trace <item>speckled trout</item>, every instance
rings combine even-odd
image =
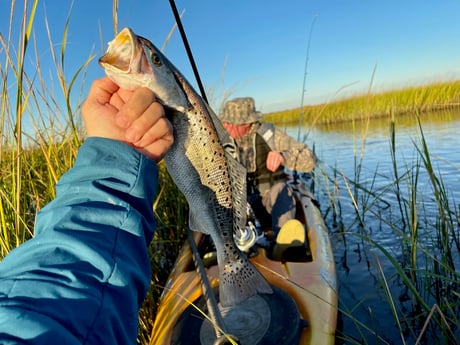
[[[271,293],[272,289],[260,273],[234,243],[233,232],[244,228],[246,220],[246,170],[231,155],[233,144],[218,118],[173,64],[148,40],[135,34],[131,29],[125,28],[109,43],[107,52],[99,60],[107,75],[122,88],[133,90],[138,87],[143,86],[152,90],[164,107],[166,115],[173,125],[174,143],[164,158],[169,174],[187,199],[189,206],[189,228],[210,235],[216,248],[220,276],[219,293],[222,306],[229,307],[240,303],[258,293]]]

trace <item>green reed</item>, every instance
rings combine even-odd
[[[329,102],[322,104],[303,107],[301,123],[305,124],[314,125],[319,125],[363,119],[394,115],[396,116],[418,112],[420,113],[451,108],[456,108],[460,106],[460,81],[453,81],[449,82],[441,82],[415,87],[410,87],[398,90],[375,93],[370,90],[366,94],[353,96],[345,99]],[[265,121],[273,121],[286,124],[295,124],[299,122],[299,109],[291,109],[283,111],[271,113],[265,116]]]
[[[76,83],[82,88],[84,83],[78,78],[91,59],[91,56],[77,69],[69,83],[64,76],[65,53],[69,16],[62,31],[60,52],[56,52],[56,45],[52,43],[54,38],[48,29],[49,46],[47,50],[51,53],[55,66],[54,72],[62,94],[56,93],[56,87],[49,82],[49,72],[41,69],[40,51],[44,47],[39,47],[33,32],[35,16],[38,0],[30,2],[24,1],[22,10],[17,2],[11,2],[10,21],[9,32],[4,36],[0,34],[0,56],[3,60],[0,67],[1,83],[0,101],[1,105],[0,128],[1,134],[0,167],[1,171],[0,184],[0,211],[1,221],[0,258],[32,235],[35,214],[43,205],[54,197],[54,186],[60,175],[70,167],[77,151],[82,133],[77,114],[78,102],[75,108],[71,107],[70,94]],[[17,16],[21,17],[21,25],[18,36],[13,34],[12,20]]]
[[[421,118],[416,112],[415,116],[419,124],[419,138],[413,142],[416,157],[412,163],[407,163],[402,169],[397,163],[396,127],[393,119],[390,123],[389,140],[393,171],[391,175],[383,176],[376,170],[373,177],[362,178],[361,164],[365,164],[365,157],[362,151],[355,150],[355,161],[354,176],[348,177],[334,167],[332,175],[323,175],[320,169],[316,175],[320,179],[317,183],[324,191],[327,208],[325,215],[333,219],[332,226],[343,239],[345,248],[348,242],[361,243],[359,255],[366,257],[370,255],[377,264],[381,287],[386,297],[389,310],[400,332],[402,344],[411,343],[411,339],[417,343],[446,344],[454,343],[460,328],[460,296],[457,292],[460,284],[459,257],[459,222],[460,210],[451,198],[443,182],[441,174],[435,170],[424,134]],[[386,343],[380,334],[376,333],[360,320],[367,297],[363,296],[358,305],[352,306],[341,305],[341,314],[353,322],[362,340],[350,339],[345,333],[337,336],[344,339],[346,343],[377,342]],[[370,229],[369,225],[375,226],[378,222],[389,229],[400,241],[401,256],[397,259],[385,246],[373,239],[372,234],[375,229]],[[428,177],[436,210],[435,217],[426,215],[425,203],[430,201],[423,198],[421,191],[425,186],[422,182],[422,177]],[[356,219],[344,223],[341,204],[345,201],[353,205]],[[397,292],[392,291],[389,286],[401,281],[403,287]],[[381,263],[385,259],[394,269],[384,272]],[[386,184],[374,185],[377,175],[380,180],[387,178]],[[369,306],[367,318],[373,319],[372,310]],[[378,289],[371,288],[370,294],[379,294]],[[391,203],[396,213],[390,212]],[[371,254],[376,250],[379,254]]]
[[[452,339],[452,332],[460,326],[458,317],[459,299],[458,289],[459,275],[454,263],[459,249],[458,211],[448,199],[448,193],[434,167],[420,125],[421,141],[415,145],[420,155],[415,164],[400,172],[396,165],[395,127],[392,131],[393,178],[384,189],[377,189],[371,180],[370,184],[361,180],[361,169],[364,163],[365,143],[355,149],[355,175],[349,178],[337,169],[328,177],[318,173],[316,183],[328,192],[326,198],[328,205],[325,216],[332,219],[332,223],[345,241],[356,236],[362,243],[378,250],[394,267],[394,275],[387,276],[381,269],[380,276],[389,306],[404,340],[407,326],[414,338],[440,334],[438,344]],[[79,114],[87,65],[94,59],[91,55],[74,70],[64,73],[66,56],[73,53],[67,47],[67,33],[70,23],[70,12],[61,31],[59,50],[53,43],[55,34],[48,28],[47,33],[54,71],[42,70],[39,51],[43,51],[34,38],[33,30],[38,0],[26,2],[21,10],[13,0],[10,21],[18,12],[23,23],[18,37],[13,37],[11,25],[9,32],[0,34],[0,131],[1,137],[0,162],[0,259],[15,247],[32,236],[36,213],[54,197],[54,187],[60,176],[71,167],[84,135]],[[185,200],[161,164],[159,182],[160,190],[155,209],[158,225],[150,250],[152,270],[152,284],[139,315],[140,327],[138,343],[148,344],[159,297],[185,236],[187,209]],[[459,81],[354,98],[324,105],[305,108],[304,121],[317,124],[338,121],[354,121],[384,114],[398,115],[402,113],[455,106],[459,103]],[[372,240],[366,221],[369,216],[378,217],[400,237],[404,260],[398,261],[380,244]],[[419,206],[418,183],[422,168],[429,174],[438,212],[435,223],[426,225]],[[408,316],[400,309],[397,296],[389,289],[389,282],[399,278],[407,289],[414,315]],[[362,335],[364,343],[372,342],[371,334],[384,341],[371,326],[359,321],[358,308],[346,308],[343,313],[354,320]],[[390,192],[396,195],[401,222],[390,222],[381,215],[380,209],[385,207],[385,198]],[[347,194],[351,196],[357,219],[351,226],[343,220],[342,200]],[[434,229],[429,245],[421,242],[421,228],[426,231],[428,225]],[[58,84],[52,85],[45,81],[51,71]],[[293,110],[292,121],[298,123],[298,110]],[[346,192],[340,190],[339,185],[342,180],[346,181]],[[277,121],[286,122],[281,116],[271,114]],[[114,1],[114,18],[118,2]],[[441,248],[434,254],[431,247]]]
[[[9,33],[0,33],[0,128],[1,139],[0,158],[0,260],[14,248],[33,236],[33,228],[36,214],[43,206],[55,197],[55,185],[62,174],[71,167],[84,135],[79,111],[83,100],[82,91],[84,87],[87,66],[93,59],[92,54],[71,72],[66,65],[66,56],[73,53],[67,49],[67,34],[70,23],[70,11],[67,17],[59,38],[61,44],[55,45],[56,35],[50,30],[45,17],[49,47],[39,47],[33,32],[35,16],[38,0],[30,2],[25,0],[21,9],[16,1],[11,2]],[[186,210],[185,202],[162,165],[159,179],[161,198],[158,199],[155,209],[159,225],[150,249],[152,269],[152,284],[139,317],[140,324],[139,343],[148,344],[158,300],[183,240],[185,232]],[[44,50],[50,52],[53,70],[49,71],[42,70],[40,56]],[[19,15],[22,23],[18,36],[13,36],[12,20]],[[50,72],[57,84],[50,83],[49,77]]]

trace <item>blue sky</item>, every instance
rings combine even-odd
[[[206,87],[215,89],[211,98],[215,107],[226,91],[231,93],[231,97],[250,96],[255,97],[257,109],[266,112],[300,106],[309,32],[311,35],[304,104],[314,104],[365,92],[369,87],[375,67],[375,74],[372,84],[375,91],[437,81],[460,79],[460,0],[388,0],[384,1],[366,0],[287,0],[283,1],[261,0],[175,0],[180,13],[184,9],[183,23],[202,79]],[[70,77],[91,53],[99,57],[113,37],[112,0],[76,0],[71,10],[66,58],[66,71]],[[156,45],[161,47],[174,22],[168,0],[120,0],[118,13],[119,29],[129,25],[136,33],[148,38]],[[70,1],[43,0],[39,2],[34,25],[34,33],[40,53],[41,68],[53,70],[44,19],[46,13],[54,45],[59,48],[66,16],[70,8]],[[194,85],[195,80],[178,31],[167,45],[165,53]],[[10,2],[3,0],[0,5],[0,32],[5,38],[8,33]],[[94,59],[91,63],[86,76],[86,84],[104,74]],[[17,0],[14,27],[18,28],[23,3]]]

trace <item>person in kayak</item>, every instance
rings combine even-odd
[[[61,177],[56,187],[56,198],[43,208],[37,215],[33,238],[11,251],[0,264],[0,344],[135,344],[138,331],[138,313],[149,286],[151,274],[147,247],[151,240],[156,224],[152,208],[157,188],[158,169],[155,163],[161,159],[173,143],[172,126],[164,116],[164,110],[150,90],[143,88],[132,91],[122,90],[107,77],[94,81],[82,108],[82,113],[88,137],[80,148],[73,167]]]
[[[234,140],[237,147],[240,162],[246,167],[247,171],[248,201],[256,215],[264,226],[271,226],[275,236],[286,221],[295,217],[295,200],[292,192],[286,183],[284,169],[285,168],[299,172],[310,172],[314,169],[317,159],[315,155],[306,144],[298,142],[278,129],[272,123],[265,123],[260,121],[263,117],[262,113],[255,110],[255,103],[253,98],[249,97],[231,99],[225,103],[220,119],[230,136]]]

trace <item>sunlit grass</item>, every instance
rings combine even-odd
[[[336,122],[366,119],[369,117],[374,118],[393,115],[398,116],[417,112],[420,113],[437,110],[456,108],[460,107],[460,81],[453,81],[451,82],[444,82],[434,83],[422,86],[405,88],[400,90],[389,91],[380,93],[369,93],[323,104],[303,107],[302,112],[298,109],[293,109],[267,114],[264,119],[267,121],[274,121],[286,124],[298,124],[301,116],[301,122],[313,126],[319,124],[338,123]]]
[[[2,136],[0,156],[1,181],[0,190],[1,199],[0,208],[3,235],[0,241],[1,257],[32,235],[35,215],[40,208],[54,197],[54,186],[60,175],[70,167],[77,151],[82,133],[77,120],[79,101],[73,109],[70,99],[70,94],[77,81],[81,83],[79,76],[91,59],[82,62],[81,67],[76,70],[69,82],[64,77],[65,54],[68,19],[61,34],[60,52],[56,52],[51,31],[47,32],[50,44],[49,48],[54,62],[58,85],[50,85],[49,78],[44,77],[50,71],[42,71],[39,50],[33,31],[35,10],[39,1],[25,2],[23,8],[16,2],[12,2],[11,21],[14,16],[22,17],[22,26],[18,37],[14,36],[12,26],[9,33],[0,37],[0,47],[4,61],[1,61],[1,118],[0,129]],[[56,88],[61,90],[62,94],[56,93]]]
[[[366,183],[361,180],[361,169],[364,163],[365,143],[355,149],[354,176],[345,176],[337,169],[329,176],[323,177],[318,172],[316,184],[325,193],[329,207],[324,209],[325,217],[345,241],[353,237],[380,253],[394,268],[394,275],[387,276],[380,270],[380,280],[403,343],[407,336],[438,344],[449,343],[460,327],[458,286],[460,278],[457,267],[460,237],[458,221],[460,209],[448,198],[449,193],[431,161],[430,150],[424,139],[422,126],[420,124],[420,141],[414,144],[419,155],[413,165],[401,170],[396,163],[396,146],[393,126],[390,139],[393,164],[393,176],[384,189],[375,187],[372,179]],[[54,197],[54,187],[61,175],[71,167],[81,142],[84,138],[79,112],[83,96],[86,68],[93,58],[91,54],[74,71],[64,70],[66,56],[73,53],[67,46],[67,31],[71,21],[69,15],[61,32],[47,32],[54,71],[43,71],[38,47],[33,33],[35,9],[39,1],[28,1],[28,8],[21,8],[17,1],[11,15],[18,15],[24,19],[19,36],[14,36],[9,32],[0,34],[0,131],[1,137],[0,162],[0,258],[33,235],[33,226],[37,212]],[[311,125],[337,121],[372,120],[377,116],[392,114],[393,118],[405,113],[414,113],[447,107],[456,107],[460,102],[460,82],[449,82],[355,98],[304,109],[303,120]],[[161,165],[159,197],[154,207],[159,224],[150,250],[152,270],[152,284],[139,316],[140,326],[138,344],[148,344],[159,297],[184,238],[187,216],[186,202],[172,182],[165,169]],[[388,224],[399,239],[403,260],[395,260],[382,244],[372,240],[366,221],[369,216],[379,218],[384,223],[389,221],[379,213],[376,205],[384,202],[389,193],[396,199],[401,221]],[[435,222],[426,225],[419,194],[419,176],[428,173],[437,211]],[[348,339],[346,334],[337,334],[349,343],[372,343],[375,336],[384,344],[383,335],[377,334],[372,325],[360,323],[359,308],[351,308],[342,311],[349,318],[353,319],[364,340]],[[350,229],[343,219],[340,192],[348,194],[353,203],[358,227]],[[389,287],[389,282],[397,279],[403,282],[411,308],[410,312],[401,310],[400,303]],[[298,123],[299,111],[294,110],[268,116],[266,120]],[[422,232],[427,228],[434,229],[429,242]],[[116,16],[117,2],[114,2],[114,31],[118,30]],[[56,85],[49,85],[49,73],[53,74]],[[347,187],[345,192],[339,189],[342,179]],[[26,61],[36,68],[25,69]],[[59,45],[51,44],[57,38],[61,41]]]
[[[450,196],[443,182],[442,175],[434,169],[419,114],[414,113],[419,125],[418,139],[413,142],[416,157],[412,163],[406,163],[405,168],[398,168],[394,122],[390,122],[389,140],[393,171],[388,171],[385,177],[376,170],[374,176],[363,178],[359,166],[365,165],[365,155],[355,151],[355,167],[353,176],[346,176],[335,167],[331,176],[317,171],[317,187],[322,190],[326,217],[331,220],[329,224],[343,240],[345,249],[349,247],[346,241],[362,244],[359,255],[370,256],[377,264],[381,287],[387,300],[387,306],[401,335],[401,343],[405,344],[418,343],[441,344],[455,344],[460,327],[460,301],[458,291],[460,281],[459,230],[460,210],[456,202]],[[338,338],[352,344],[381,342],[387,343],[383,334],[374,333],[372,327],[362,322],[363,314],[353,312],[366,304],[367,295],[362,297],[357,306],[341,304],[341,314],[355,325],[355,331],[363,337],[359,341],[351,338],[344,332],[338,331]],[[376,226],[379,222],[391,230],[392,235],[400,244],[400,252],[397,256],[382,244],[373,239],[371,226]],[[342,205],[344,201],[351,202],[354,215],[351,220],[343,221]],[[425,203],[435,204],[435,214],[426,215]],[[402,282],[402,288],[396,293],[389,288],[390,283]],[[426,179],[431,189],[431,198],[422,197],[422,189],[426,193]],[[387,261],[386,267],[391,266],[393,273],[388,276],[388,269],[384,273],[381,260]],[[367,319],[373,319],[372,309],[368,308]],[[399,210],[399,216],[389,211],[390,206],[393,210]],[[378,188],[373,182],[378,178],[380,182]]]
[[[79,110],[84,97],[81,93],[84,87],[86,68],[94,57],[88,51],[88,58],[71,73],[65,66],[66,56],[72,52],[67,49],[67,33],[70,23],[70,12],[60,33],[51,32],[46,22],[50,54],[54,71],[42,70],[38,45],[33,32],[35,9],[39,1],[24,2],[24,8],[19,8],[20,4],[12,3],[11,17],[22,16],[24,25],[20,31],[20,36],[16,37],[9,33],[0,33],[0,81],[1,85],[0,102],[0,128],[1,138],[0,163],[0,260],[14,248],[31,237],[37,212],[55,197],[55,185],[62,174],[72,166],[79,147],[84,137]],[[172,182],[162,165],[159,182],[161,198],[158,199],[155,210],[159,225],[156,231],[154,240],[151,246],[152,285],[140,314],[139,343],[148,343],[158,300],[168,275],[184,237],[186,210],[185,201]],[[52,80],[56,80],[58,84],[50,84],[50,72]],[[23,68],[27,64],[31,64],[33,68]],[[57,39],[61,42],[57,45],[52,43]],[[65,75],[72,75],[68,80]]]

